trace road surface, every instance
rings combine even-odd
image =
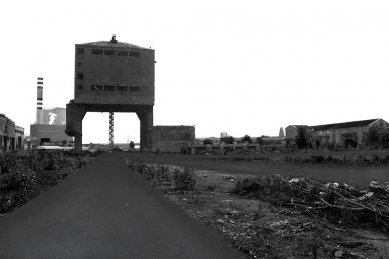
[[[164,197],[162,193],[145,182],[143,178],[127,168],[122,160],[124,153],[114,153],[112,154],[102,154],[78,173],[0,219],[0,258],[130,258],[241,258],[241,255],[224,240],[199,223],[192,220],[174,204]]]

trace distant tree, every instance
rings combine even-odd
[[[242,141],[241,139],[242,143],[249,142],[247,143],[252,143],[252,140],[250,136],[246,134],[242,139]]]
[[[381,142],[381,140],[384,134],[383,129],[379,127],[375,126],[371,127],[370,127],[366,135],[366,144],[372,146],[378,146]]]
[[[205,145],[209,145],[207,144],[211,145],[212,143],[211,139],[208,138],[204,140],[203,143]]]
[[[382,144],[384,148],[388,148],[389,146],[389,128],[387,129],[384,131],[383,131],[381,139]]]
[[[135,148],[135,144],[132,140],[129,144],[130,149],[134,149]]]
[[[305,148],[307,149],[311,147],[311,137],[306,127],[300,126],[298,126],[297,129],[297,135],[295,141],[298,148],[301,149]]]
[[[220,141],[226,144],[233,144],[235,140],[234,137],[230,136],[225,136],[221,137]]]
[[[263,145],[264,143],[263,137],[259,137],[256,139],[256,143],[260,145]]]

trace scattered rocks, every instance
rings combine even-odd
[[[335,252],[335,258],[342,258],[342,257],[344,253],[342,250],[339,250]]]

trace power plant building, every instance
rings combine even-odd
[[[37,89],[37,102],[36,123],[30,125],[30,139],[32,146],[49,145],[64,146],[69,145],[69,143],[73,141],[73,138],[69,136],[65,133],[66,121],[66,109],[57,107],[55,108],[43,108],[43,78],[38,76]]]

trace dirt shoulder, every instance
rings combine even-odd
[[[232,175],[228,173],[217,171],[203,170],[194,170],[197,184],[195,190],[185,191],[178,191],[166,178],[148,177],[149,182],[155,186],[193,218],[201,222],[230,241],[235,247],[249,258],[388,258],[389,244],[388,236],[378,230],[367,225],[365,227],[331,223],[324,219],[313,215],[295,207],[278,206],[268,201],[239,195],[232,193],[237,181],[247,177],[246,175]]]

